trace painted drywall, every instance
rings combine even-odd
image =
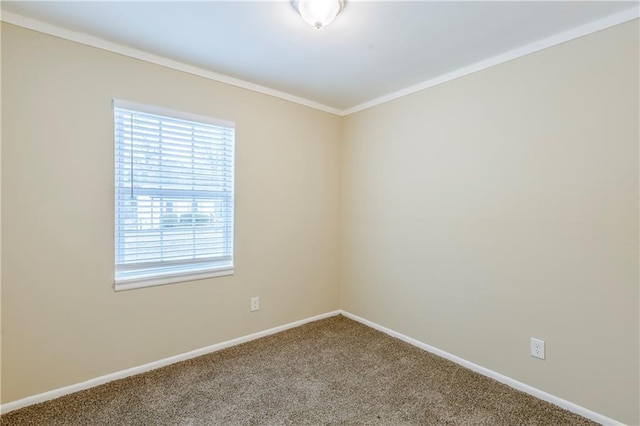
[[[338,309],[338,241],[341,117],[282,100],[3,23],[2,28],[2,347],[2,402],[8,402],[333,310]],[[120,292],[113,292],[114,155],[112,97],[233,121],[236,125],[236,159],[235,272],[233,276]],[[251,296],[260,296],[260,310],[252,314],[249,309]]]
[[[2,48],[1,50],[2,32],[0,29],[0,392],[1,394],[2,372],[1,366],[2,364],[2,332],[1,334],[2,326],[2,302],[1,304],[2,296],[2,243],[1,245],[2,237],[2,163],[1,156],[2,152],[2,104],[1,100],[2,86],[1,72],[2,68]]]
[[[638,274],[639,72],[639,28],[636,20],[347,116],[344,125],[341,267],[341,307],[347,311],[592,410],[628,424],[639,424],[639,278]],[[547,359],[543,361],[529,356],[529,337],[546,340]]]
[[[2,24],[2,148],[0,189],[2,193],[2,402],[11,401],[337,308],[336,263],[341,263],[342,308],[538,388],[630,424],[638,423],[638,51],[637,20],[344,118],[344,136],[340,118],[266,96],[8,25]],[[112,128],[109,100],[115,97],[236,121],[238,129],[236,276],[119,293],[112,292],[113,247]],[[530,335],[547,340],[548,360],[539,362],[527,355]],[[261,295],[261,311],[249,314],[248,299]],[[338,203],[343,206],[341,219],[336,216]]]

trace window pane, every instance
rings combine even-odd
[[[234,127],[224,127],[115,107],[115,149],[116,165],[115,178],[116,200],[116,283],[166,275],[229,268],[233,266],[233,181]]]

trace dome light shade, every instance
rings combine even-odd
[[[318,29],[331,23],[344,7],[344,0],[294,0],[293,4],[305,21]]]

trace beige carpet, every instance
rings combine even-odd
[[[218,352],[5,414],[0,417],[1,425],[233,425],[374,424],[397,425],[409,424],[434,425],[585,425],[594,423],[487,378],[339,315]]]

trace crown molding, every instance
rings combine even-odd
[[[447,82],[518,58],[551,47],[636,19],[640,18],[640,7],[637,3],[632,8],[574,28],[552,36],[517,48],[422,82],[346,109],[342,110],[284,92],[187,64],[171,59],[83,33],[70,30],[3,10],[0,15],[0,20],[15,25],[119,54],[223,83],[282,99],[339,116],[346,116]]]
[[[342,111],[338,109],[313,101],[270,88],[194,66],[165,57],[93,36],[83,33],[74,31],[33,19],[11,12],[2,10],[0,16],[0,20],[21,27],[79,43],[165,67],[199,76],[211,80],[227,84],[285,100],[336,115],[342,116]]]
[[[342,111],[343,116],[349,115],[423,90],[512,60],[551,47],[636,19],[640,18],[640,8],[636,3],[636,7],[599,19],[552,36],[517,48],[436,77],[406,88],[402,89]]]

